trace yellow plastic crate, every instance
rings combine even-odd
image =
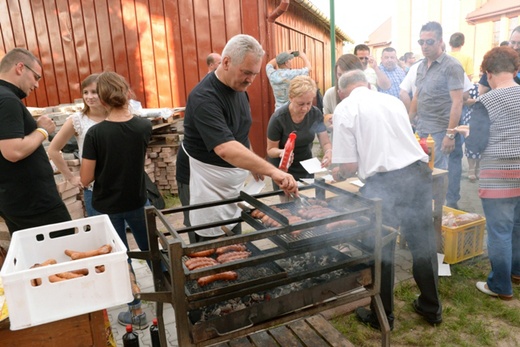
[[[482,219],[456,227],[452,227],[442,226],[442,247],[445,255],[444,262],[450,264],[454,264],[471,258],[483,254],[483,246],[486,220],[483,216]],[[459,210],[443,206],[443,214],[451,212],[455,215],[459,215],[467,213]]]

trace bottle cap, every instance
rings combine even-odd
[[[129,333],[133,331],[133,328],[131,324],[127,324],[126,327],[126,332]]]
[[[157,325],[158,323],[158,322],[157,318],[154,318],[152,322],[153,325]]]

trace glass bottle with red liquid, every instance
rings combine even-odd
[[[126,333],[124,334],[122,339],[124,347],[139,347],[139,338],[137,334],[138,333],[133,332],[132,324],[128,324],[126,327]]]
[[[154,318],[151,325],[149,330],[151,339],[152,347],[161,347],[159,333],[158,322],[157,318]]]

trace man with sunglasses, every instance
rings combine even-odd
[[[360,60],[363,66],[363,70],[372,89],[376,91],[378,90],[387,90],[391,88],[391,81],[384,72],[380,70],[375,58],[370,55],[370,49],[367,45],[363,44],[357,44],[354,49],[354,53]]]
[[[446,205],[453,208],[458,208],[457,202],[460,198],[460,183],[462,168],[462,156],[463,156],[461,135],[457,134],[454,128],[459,125],[460,117],[462,113],[464,80],[465,73],[460,63],[454,58],[445,53],[443,48],[442,31],[441,25],[436,22],[428,22],[421,29],[418,42],[425,58],[418,66],[416,84],[416,91],[410,106],[410,118],[417,116],[416,129],[420,137],[427,137],[430,133],[435,142],[435,158],[434,167],[448,171],[448,189],[446,197]]]
[[[11,234],[17,230],[71,220],[70,215],[57,190],[53,171],[44,148],[42,144],[55,129],[55,125],[51,119],[44,115],[40,116],[36,122],[21,100],[27,96],[38,87],[42,72],[41,62],[28,50],[21,48],[15,48],[4,56],[0,64],[0,132],[0,216],[3,217]]]

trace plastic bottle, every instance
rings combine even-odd
[[[160,339],[159,334],[158,323],[157,318],[154,318],[150,327],[150,334],[152,347],[160,347]]]
[[[280,159],[279,169],[286,172],[288,171],[289,164],[289,160],[293,152],[295,146],[296,136],[297,138],[296,132],[290,132],[289,137],[286,142],[284,147],[284,151],[281,160]]]
[[[435,142],[431,135],[430,133],[426,139],[426,145],[428,149],[429,161],[429,166],[432,171],[434,167],[435,151]]]
[[[132,324],[128,324],[126,327],[126,332],[123,336],[122,341],[123,339],[123,346],[126,347],[139,347],[139,339],[137,334],[133,332]]]

